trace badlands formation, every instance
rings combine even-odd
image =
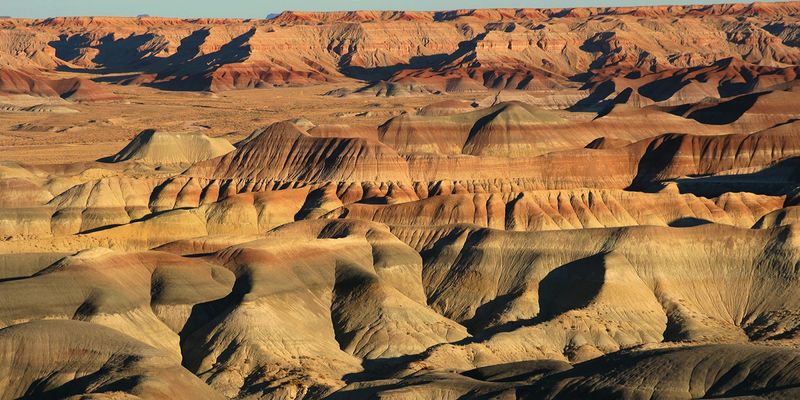
[[[800,398],[800,2],[694,6],[552,9],[486,9],[431,12],[286,12],[265,20],[69,17],[38,20],[0,19],[0,398],[145,399],[420,399],[579,399]]]

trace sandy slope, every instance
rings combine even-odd
[[[34,20],[0,19],[0,387],[0,398],[471,399],[586,399],[795,398],[800,394],[800,211],[800,102],[797,3],[623,8],[454,10],[445,12],[285,12],[270,20],[71,17]]]

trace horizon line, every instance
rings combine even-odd
[[[181,17],[157,14],[151,14],[144,12],[137,14],[95,14],[55,15],[43,17],[19,17],[12,15],[0,15],[1,19],[34,20],[44,20],[58,18],[155,18],[188,20],[195,19],[257,20],[269,20],[286,13],[345,13],[368,12],[407,12],[430,13],[460,11],[487,10],[564,10],[587,9],[615,9],[638,8],[689,7],[704,7],[729,5],[747,5],[751,6],[759,4],[769,5],[776,4],[800,4],[800,0],[777,0],[775,1],[741,1],[727,2],[723,1],[706,3],[688,3],[684,4],[666,3],[646,5],[638,5],[634,4],[610,6],[597,5],[562,7],[478,7],[431,9],[412,9],[365,8],[349,9],[321,9],[317,10],[311,9],[307,10],[301,9],[287,9],[276,12],[267,12],[265,17],[221,17],[204,15]]]

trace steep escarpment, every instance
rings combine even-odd
[[[719,91],[723,96],[791,80],[797,71],[787,67],[800,62],[795,33],[797,3],[782,4],[650,7],[628,8],[520,9],[459,10],[443,12],[365,11],[322,13],[286,12],[267,20],[80,17],[53,18],[42,20],[7,20],[0,41],[0,64],[16,68],[86,68],[98,71],[132,73],[118,82],[149,84],[172,89],[217,90],[312,84],[352,78],[373,82],[388,81],[390,87],[416,86],[439,92],[459,92],[492,89],[536,90],[572,87],[575,81],[589,83],[593,87],[605,87],[599,97],[628,88],[639,89],[648,101],[663,102],[661,83],[675,82],[681,99],[696,100],[699,93]]]
[[[715,61],[709,65],[684,68],[677,68],[645,74],[637,73],[624,75],[594,76],[587,84],[591,89],[591,95],[574,106],[577,109],[600,108],[610,103],[615,104],[626,103],[641,107],[652,105],[677,105],[697,102],[710,97],[715,98],[730,97],[743,94],[780,88],[795,81],[800,70],[796,67],[778,67],[748,63],[736,58],[728,58]]]

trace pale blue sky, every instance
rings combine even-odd
[[[522,7],[548,8],[553,7],[607,6],[632,5],[685,4],[705,4],[721,2],[697,0],[690,1],[674,0],[612,0],[600,1],[578,0],[545,0],[541,1],[499,0],[409,0],[402,1],[384,0],[320,0],[316,1],[298,0],[294,1],[280,0],[0,0],[0,14],[14,17],[39,18],[55,16],[93,15],[116,16],[134,16],[140,14],[174,17],[216,17],[259,18],[288,9],[297,10],[317,10],[321,11],[367,9],[444,10],[457,8]]]

